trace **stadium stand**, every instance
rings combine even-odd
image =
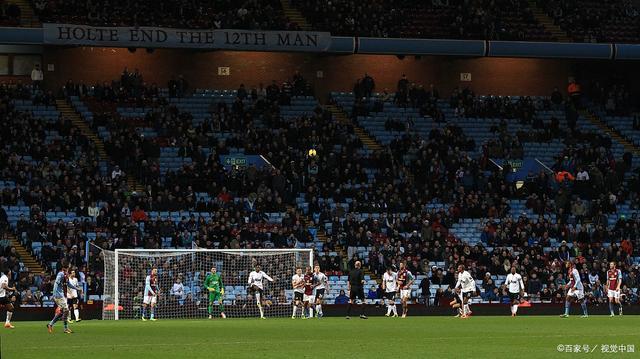
[[[279,0],[256,0],[237,2],[226,0],[212,2],[202,1],[137,1],[133,3],[119,0],[106,3],[45,0],[34,0],[34,6],[37,14],[42,22],[51,22],[75,24],[87,24],[101,26],[161,26],[181,28],[195,28],[260,29],[264,30],[275,29],[285,29],[296,30],[297,26],[285,17]]]
[[[632,43],[638,42],[638,31],[640,27],[640,14],[635,3],[629,0],[621,1],[585,1],[565,0],[557,1],[539,0],[538,3],[555,21],[565,31],[577,42],[609,42]]]
[[[569,256],[578,259],[593,302],[602,301],[605,263],[615,259],[624,271],[626,303],[637,303],[638,248],[638,163],[618,139],[607,136],[573,102],[556,92],[547,97],[507,97],[475,95],[469,88],[455,90],[446,98],[433,86],[425,87],[401,77],[395,93],[375,93],[361,80],[352,93],[331,93],[331,100],[350,121],[334,121],[334,113],[319,105],[306,80],[296,73],[291,80],[233,90],[192,89],[178,76],[164,88],[145,84],[140,73],[126,70],[118,81],[93,85],[68,83],[60,93],[105,146],[105,154],[53,107],[54,97],[21,85],[3,88],[3,117],[12,119],[2,123],[2,201],[5,226],[50,270],[64,257],[83,270],[88,295],[97,300],[101,294],[101,261],[94,251],[87,263],[85,259],[92,243],[104,248],[180,248],[195,245],[207,248],[314,248],[333,285],[327,298],[331,303],[346,286],[345,274],[359,258],[367,266],[367,289],[374,284],[386,267],[406,258],[410,270],[418,275],[412,294],[420,302],[437,305],[449,296],[456,262],[467,263],[483,293],[478,300],[497,303],[505,300],[503,281],[510,266],[515,264],[524,275],[526,288],[533,301],[559,301],[565,283],[559,263]],[[47,278],[21,268],[4,240],[5,258],[14,263],[22,294],[28,304],[46,302],[52,286]],[[527,174],[518,186],[507,178],[511,161],[537,158],[543,165],[539,172]],[[608,88],[585,103],[597,113],[604,98],[618,97],[613,115],[628,115],[630,111],[619,88]],[[266,156],[269,165],[227,168],[221,158],[236,154]],[[374,151],[354,129],[360,128],[380,144]],[[19,135],[28,128],[38,136]],[[615,128],[617,121],[603,116]],[[55,178],[58,187],[48,185]]]
[[[134,4],[124,1],[110,2],[108,6],[97,2],[84,2],[45,0],[33,0],[30,4],[3,3],[0,21],[6,26],[34,26],[40,22],[78,24],[101,26],[161,26],[178,28],[207,29],[300,30],[329,31],[334,35],[391,38],[468,39],[535,41],[556,41],[626,43],[637,43],[640,17],[634,1],[592,1],[580,2],[573,0],[552,1],[544,0],[531,1],[525,0],[438,0],[424,1],[406,0],[393,2],[376,0],[364,4],[353,0],[333,2],[314,0],[279,0],[234,2],[226,0],[212,2],[194,1],[139,1]]]
[[[18,5],[13,2],[5,2],[3,1],[0,5],[0,25],[5,26],[20,26],[20,22],[22,11]]]
[[[533,17],[527,1],[521,0],[479,1],[402,1],[398,2],[374,1],[365,5],[356,1],[332,2],[313,0],[302,0],[294,2],[311,22],[316,29],[333,32],[338,35],[353,36],[421,38],[447,38],[509,40],[553,40],[552,36]]]

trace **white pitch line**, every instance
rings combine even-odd
[[[65,348],[71,348],[75,349],[88,348],[109,348],[116,347],[114,348],[127,347],[147,347],[172,346],[177,347],[205,345],[241,345],[256,344],[257,341],[233,341],[217,342],[205,341],[207,342],[183,343],[154,343],[122,344],[100,344],[78,345],[68,345],[54,346],[48,345],[46,349]],[[288,340],[286,341],[277,341],[276,344],[285,344],[318,343],[324,342],[327,340]],[[42,349],[44,346],[33,346],[31,347],[20,347],[23,349]],[[335,340],[331,339],[332,342],[339,341],[351,341],[346,339],[337,339]]]
[[[205,342],[187,343],[154,343],[120,344],[100,344],[78,345],[63,345],[57,346],[47,345],[47,349],[64,348],[72,348],[76,349],[89,348],[109,348],[132,347],[160,347],[173,346],[177,347],[199,345],[245,345],[254,344],[259,341],[253,340],[251,341],[236,341],[214,342],[209,341]],[[589,337],[603,338],[614,337],[626,337],[630,336],[635,337],[639,336],[640,334],[636,333],[622,333],[620,334],[595,334],[591,335],[577,334],[549,335],[527,335],[526,338],[572,338],[576,337],[580,338]],[[343,339],[329,338],[324,340],[276,340],[271,342],[275,344],[302,344],[332,342],[349,342],[353,339]],[[420,338],[420,340],[438,340],[483,339],[488,339],[487,336],[446,336],[442,337],[428,337]],[[491,336],[489,339],[513,339],[513,336]],[[42,349],[42,346],[33,346],[31,347],[20,347],[23,349]]]

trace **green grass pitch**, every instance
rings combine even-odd
[[[614,356],[640,357],[640,316],[609,317],[595,316],[585,319],[576,316],[566,319],[549,316],[523,316],[515,318],[505,317],[475,317],[465,320],[448,317],[370,318],[369,320],[336,318],[313,319],[309,320],[271,319],[160,320],[156,322],[124,321],[86,321],[70,325],[75,333],[68,335],[62,333],[62,324],[58,323],[53,334],[48,334],[44,322],[15,322],[16,330],[0,328],[2,351],[1,358],[48,358],[84,358],[88,359],[111,358],[304,358],[479,358],[546,358],[586,356],[603,357],[602,345],[634,345],[636,353],[620,353]],[[558,345],[588,345],[597,349],[591,354],[558,352]]]

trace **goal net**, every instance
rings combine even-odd
[[[265,317],[283,317],[291,315],[291,303],[293,298],[291,280],[297,266],[305,267],[313,265],[313,253],[311,249],[259,250],[197,249],[164,249],[158,250],[136,249],[117,249],[113,251],[103,250],[104,272],[103,319],[137,319],[141,317],[143,306],[146,277],[151,273],[152,268],[158,268],[157,281],[158,292],[155,309],[155,317],[159,319],[189,319],[204,318],[211,314],[218,317],[223,305],[226,317],[256,317],[260,315],[254,291],[249,289],[248,280],[249,274],[257,265],[275,281],[263,280],[262,305]],[[204,285],[205,278],[214,266],[221,277],[225,289],[221,304],[217,301],[210,306],[209,292]]]

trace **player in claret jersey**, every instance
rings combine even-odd
[[[400,290],[400,297],[402,305],[403,311],[402,318],[406,318],[408,311],[408,301],[411,296],[411,286],[414,282],[414,278],[411,272],[406,269],[406,264],[403,260],[400,263],[400,269],[397,274],[398,286]]]
[[[155,314],[155,309],[159,292],[158,285],[158,272],[157,268],[152,268],[150,275],[146,276],[143,303],[142,313],[141,317],[142,321],[146,321],[146,315],[147,307],[150,307],[150,321],[156,321]]]
[[[314,317],[312,304],[314,299],[313,297],[314,287],[314,277],[312,272],[311,267],[308,266],[303,279],[305,284],[304,289],[303,301],[304,303],[304,312],[303,319],[312,318]]]
[[[610,268],[607,273],[607,284],[610,315],[612,318],[614,315],[614,304],[618,304],[619,308],[619,315],[623,315],[623,310],[622,306],[620,302],[620,290],[622,279],[622,275],[620,270],[616,268],[615,262],[610,262]]]
[[[583,310],[583,314],[582,318],[586,318],[588,317],[586,300],[584,294],[584,289],[579,272],[575,267],[573,263],[570,260],[566,262],[566,267],[568,271],[569,282],[566,287],[567,287],[567,293],[565,303],[565,313],[560,316],[564,318],[569,318],[570,304],[574,301],[580,303]]]

